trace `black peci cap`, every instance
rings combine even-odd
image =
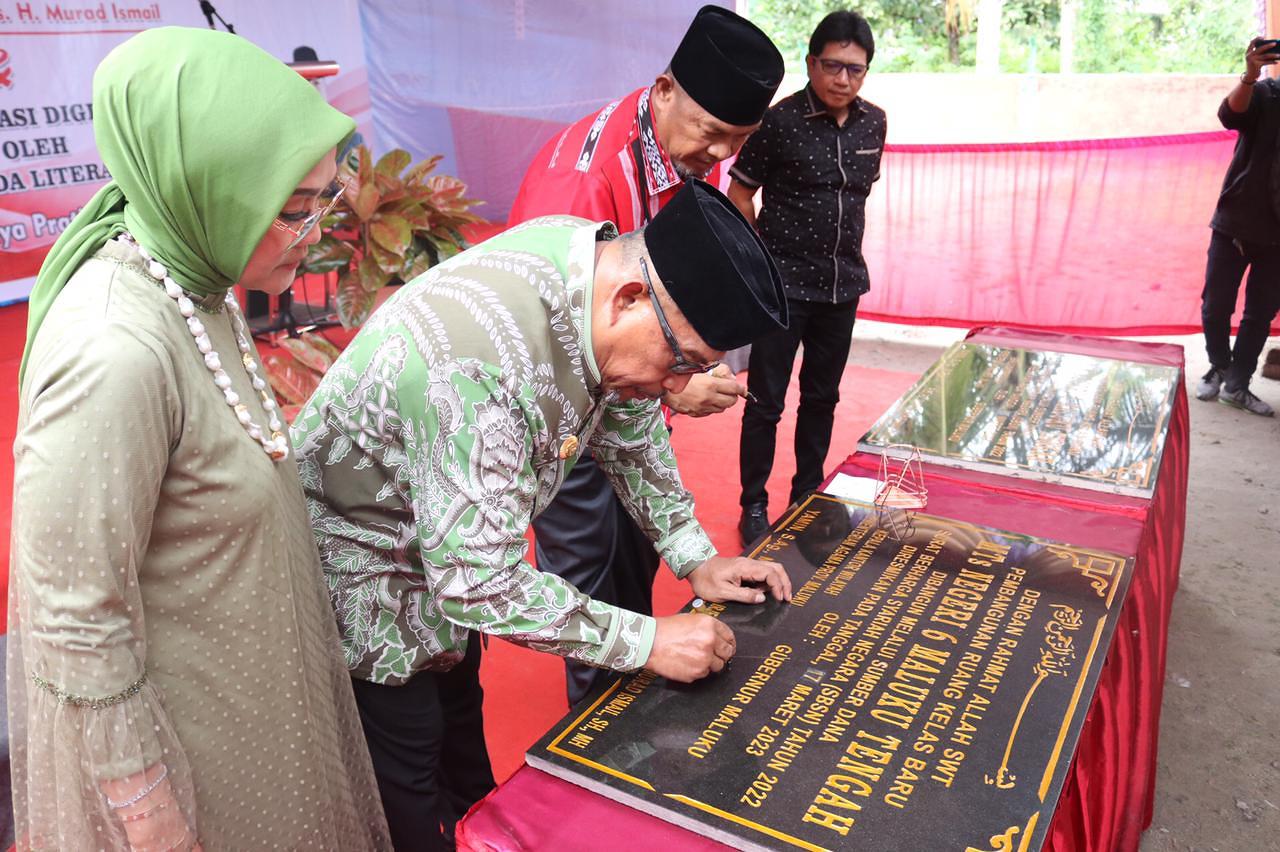
[[[655,271],[669,295],[696,332],[713,349],[724,351],[741,347],[773,331],[788,327],[788,311],[780,275],[765,245],[743,216],[723,194],[702,181],[691,180],[659,211],[644,230],[644,239]]]
[[[683,89],[704,109],[729,125],[746,126],[760,122],[785,74],[783,57],[766,34],[751,22],[722,7],[707,5],[700,9],[675,52],[670,64],[672,74]]]

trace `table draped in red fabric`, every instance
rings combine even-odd
[[[1158,734],[1170,610],[1177,583],[1184,534],[1189,444],[1187,397],[1180,376],[1156,487],[1150,500],[927,464],[928,513],[1135,557],[1131,584],[1044,847],[1059,852],[1090,850],[1136,850],[1152,815]],[[722,845],[525,765],[472,811],[458,827],[459,849],[499,851],[534,850],[725,849]],[[1000,328],[980,328],[970,333],[969,340],[1003,346],[1069,352],[1184,368],[1180,346]],[[837,470],[853,475],[876,476],[880,457],[856,451]]]

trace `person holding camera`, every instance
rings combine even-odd
[[[1250,381],[1269,333],[1271,323],[1280,309],[1280,160],[1277,156],[1277,144],[1280,139],[1280,81],[1262,78],[1262,68],[1280,61],[1280,39],[1254,39],[1246,50],[1245,71],[1217,111],[1222,125],[1240,133],[1210,225],[1212,229],[1202,301],[1202,322],[1210,368],[1197,385],[1196,398],[1206,401],[1214,399],[1260,416],[1274,416],[1274,409],[1249,390]],[[1230,345],[1231,319],[1246,269],[1245,304],[1234,346]]]

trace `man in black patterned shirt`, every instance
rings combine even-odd
[[[754,342],[748,364],[750,396],[744,410],[740,449],[742,518],[739,527],[744,545],[754,541],[769,528],[766,485],[774,459],[776,432],[798,347],[804,346],[795,437],[796,468],[789,499],[793,503],[820,485],[859,297],[870,289],[867,269],[861,252],[867,196],[878,173],[886,131],[885,111],[858,96],[874,52],[873,32],[864,17],[842,10],[824,17],[812,35],[806,60],[809,85],[770,108],[759,131],[749,138],[731,171],[730,199],[759,230],[780,269],[791,315],[790,327]],[[764,189],[759,221],[755,216],[754,195]]]

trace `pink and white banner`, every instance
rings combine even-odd
[[[92,76],[97,64],[114,46],[146,28],[174,25],[204,27],[209,25],[198,0],[181,0],[53,3],[34,0],[0,0],[0,304],[25,298],[47,250],[77,211],[110,177],[98,157],[93,138],[91,102]],[[355,118],[367,140],[371,134],[370,103],[357,0],[327,0],[323,4],[304,0],[219,0],[215,9],[237,32],[283,60],[291,61],[299,47],[310,47],[319,59],[337,61],[341,72],[318,83],[331,102]]]

